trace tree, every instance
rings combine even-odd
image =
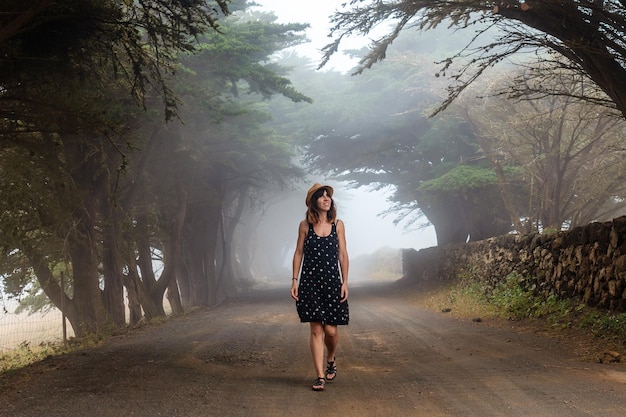
[[[277,68],[263,65],[263,60],[277,48],[298,38],[296,31],[303,26],[285,26],[278,29],[270,24],[250,25],[228,35],[239,42],[253,28],[264,28],[269,36],[257,36],[258,43],[233,43],[219,52],[225,55],[237,52],[239,60],[226,67],[216,60],[222,57],[208,47],[204,56],[190,54],[183,67],[179,45],[168,45],[171,56],[156,69],[162,71],[177,67],[177,76],[162,76],[168,91],[186,100],[178,115],[186,121],[166,123],[171,106],[160,112],[155,108],[164,90],[144,84],[140,98],[147,111],[140,111],[129,92],[135,90],[130,77],[114,77],[117,60],[108,60],[109,54],[98,55],[107,38],[82,38],[86,61],[65,44],[72,63],[56,62],[50,50],[53,65],[43,74],[37,61],[32,68],[21,62],[23,73],[12,72],[5,78],[0,98],[5,105],[0,125],[0,173],[0,185],[3,240],[0,244],[3,273],[10,275],[8,285],[18,295],[34,277],[55,305],[64,307],[77,336],[125,324],[123,296],[125,285],[131,307],[131,322],[139,319],[142,309],[148,318],[164,314],[162,302],[165,290],[176,309],[177,279],[184,259],[194,259],[185,243],[185,230],[194,229],[192,214],[210,218],[212,227],[202,239],[216,241],[223,216],[234,200],[221,190],[241,192],[246,186],[230,188],[233,176],[244,177],[238,167],[250,167],[248,186],[260,177],[275,179],[293,171],[285,144],[272,142],[271,133],[258,128],[267,118],[245,108],[253,105],[228,96],[233,87],[241,89],[248,83],[251,94],[259,94],[265,99],[278,92],[300,100],[308,99],[293,89],[287,79],[276,74]],[[153,252],[161,253],[165,268],[158,279],[153,270]],[[69,273],[69,289],[59,286],[58,270]],[[219,261],[215,251],[203,259],[206,267]],[[206,202],[211,211],[191,210],[197,201]],[[114,43],[107,46],[121,53],[126,49]],[[197,178],[209,188],[193,187]],[[21,41],[16,35],[1,46]],[[216,38],[203,45],[218,45],[221,40]],[[266,173],[273,168],[279,173],[272,177]],[[261,132],[266,142],[262,144],[258,137]],[[234,139],[246,142],[244,149]],[[235,127],[227,134],[229,124]],[[200,166],[203,170],[189,171]]]
[[[507,233],[512,229],[501,197],[496,175],[492,169],[478,165],[459,165],[442,175],[422,183],[417,191],[419,207],[426,215],[435,228],[438,244],[443,245],[455,243],[464,243],[468,241],[477,241]]]
[[[228,0],[154,0],[147,2],[123,1],[67,0],[61,1],[39,0],[32,2],[12,0],[3,3],[0,19],[0,52],[3,57],[0,69],[3,73],[0,84],[10,90],[13,78],[18,82],[24,79],[24,72],[79,71],[88,77],[93,71],[99,71],[105,62],[111,76],[119,76],[128,80],[127,88],[138,103],[144,103],[144,96],[149,88],[155,88],[161,96],[165,107],[165,116],[169,119],[175,115],[176,99],[166,81],[166,74],[171,73],[179,51],[193,51],[196,47],[195,38],[209,29],[218,29],[217,19],[229,13]]]
[[[350,9],[335,13],[331,20],[333,24],[330,34],[335,36],[335,40],[324,48],[323,66],[337,50],[343,38],[352,35],[367,35],[373,28],[389,21],[395,21],[389,32],[374,42],[368,54],[363,57],[355,73],[359,73],[385,58],[388,47],[406,27],[428,30],[444,25],[462,29],[476,28],[467,47],[445,61],[441,73],[450,72],[451,65],[459,61],[460,68],[451,77],[453,82],[448,89],[448,97],[436,111],[443,110],[470,84],[476,80],[486,69],[519,52],[532,50],[539,51],[540,58],[577,71],[597,85],[609,98],[603,102],[617,108],[626,118],[626,48],[624,28],[626,24],[626,8],[623,1],[537,0],[470,1],[456,2],[436,0],[417,0],[384,1],[350,0]],[[477,43],[484,35],[495,36],[481,44]],[[566,62],[556,58],[550,59],[550,53],[566,58]],[[598,101],[596,96],[589,99]]]
[[[291,118],[298,123],[289,123],[286,112],[281,112],[281,126],[289,126],[289,133],[297,124],[301,131],[300,135],[309,140],[304,146],[304,162],[318,172],[354,185],[371,188],[375,191],[391,187],[396,221],[411,225],[425,215],[435,227],[439,244],[459,243],[504,233],[510,231],[510,224],[500,202],[495,182],[488,184],[463,175],[455,177],[455,187],[436,187],[443,182],[432,182],[428,188],[422,188],[423,184],[464,166],[472,166],[476,170],[468,171],[484,177],[480,170],[488,171],[472,133],[460,118],[442,116],[429,120],[424,113],[437,99],[425,80],[432,66],[424,56],[415,52],[415,43],[408,43],[407,48],[394,55],[380,67],[360,77],[334,81],[338,74],[322,73],[314,74],[317,84],[309,87],[314,93],[315,103],[300,114],[296,113]],[[479,194],[486,198],[468,198],[472,193]]]
[[[271,183],[283,186],[302,174],[290,161],[290,148],[275,136],[273,131],[263,126],[270,119],[256,97],[266,100],[278,94],[294,102],[310,102],[309,98],[295,90],[289,80],[282,76],[286,69],[265,62],[276,51],[305,40],[299,34],[306,26],[299,24],[280,25],[273,23],[275,16],[261,15],[248,18],[234,17],[223,22],[222,31],[227,36],[209,35],[202,40],[200,53],[182,60],[189,74],[180,89],[184,91],[185,105],[180,111],[185,120],[193,120],[193,125],[181,126],[180,142],[175,152],[166,152],[161,156],[170,160],[174,154],[181,157],[180,167],[174,175],[189,191],[189,204],[183,234],[184,251],[178,282],[181,289],[182,303],[184,307],[214,304],[233,293],[236,277],[234,271],[241,270],[237,250],[250,251],[245,244],[236,241],[236,230],[244,210],[257,194]]]
[[[485,154],[493,154],[492,163],[497,164],[502,162],[519,168],[523,174],[526,200],[511,195],[511,200],[517,200],[516,212],[510,215],[525,218],[525,226],[518,232],[580,226],[590,222],[610,220],[624,210],[624,174],[625,170],[623,142],[626,125],[617,112],[609,110],[602,106],[578,99],[584,84],[580,80],[580,75],[569,71],[562,70],[551,73],[552,81],[568,94],[557,96],[547,96],[542,98],[513,100],[491,93],[489,87],[480,86],[480,98],[476,98],[478,86],[464,94],[451,109],[460,107],[474,130],[482,139],[479,143],[484,144]],[[505,77],[491,74],[492,84],[506,84]],[[513,78],[516,84],[529,78],[523,73]],[[510,194],[510,190],[503,188],[501,192]]]

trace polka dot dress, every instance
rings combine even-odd
[[[309,229],[304,244],[304,257],[298,293],[300,298],[296,303],[297,311],[301,322],[319,322],[332,325],[348,325],[349,315],[348,301],[340,303],[342,281],[340,275],[338,260],[339,247],[336,224],[333,223],[330,235],[326,237],[319,236],[314,232],[312,224],[309,224]]]

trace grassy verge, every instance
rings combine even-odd
[[[67,342],[58,341],[35,344],[26,341],[21,343],[17,348],[4,352],[0,352],[0,376],[5,372],[21,368],[55,355],[59,355],[78,350],[97,346],[111,337],[118,335],[127,334],[145,326],[158,325],[168,320],[172,317],[168,303],[165,309],[168,315],[164,317],[156,317],[149,321],[141,321],[137,324],[133,326],[129,326],[119,329],[106,329],[99,334],[88,334],[80,338],[71,337]]]
[[[12,370],[21,368],[25,366],[44,359],[47,357],[64,353],[70,350],[68,347],[61,343],[43,343],[32,346],[30,343],[24,342],[15,349],[0,354],[0,374]]]
[[[524,278],[514,272],[501,282],[494,286],[475,280],[470,276],[461,277],[457,282],[442,288],[431,290],[420,295],[420,303],[433,310],[444,311],[459,317],[471,318],[476,321],[489,320],[499,323],[514,324],[517,328],[565,340],[578,348],[578,353],[586,359],[604,362],[626,361],[623,353],[626,349],[626,313],[609,312],[592,308],[573,300],[559,298],[554,294],[544,297],[524,288]]]

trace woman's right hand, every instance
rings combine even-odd
[[[298,294],[298,288],[297,283],[295,280],[291,288],[291,297],[296,301],[300,300],[299,299]]]

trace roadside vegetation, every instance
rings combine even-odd
[[[0,374],[11,370],[18,369],[33,363],[43,360],[48,357],[61,354],[68,352],[71,348],[62,343],[56,342],[49,342],[33,345],[24,341],[18,348],[5,352],[0,353]]]
[[[144,320],[132,326],[128,325],[121,329],[111,329],[79,338],[73,337],[68,338],[65,342],[59,339],[35,343],[24,341],[18,345],[15,349],[4,351],[0,351],[0,374],[25,367],[34,363],[45,360],[53,356],[62,355],[73,351],[95,347],[114,336],[124,334],[148,325],[158,325],[173,317],[168,307],[168,317],[156,317],[150,320]]]
[[[519,329],[561,339],[575,345],[577,351],[584,360],[592,360],[602,362],[619,362],[623,360],[623,353],[626,349],[626,313],[607,312],[589,307],[576,300],[559,298],[554,293],[546,297],[535,293],[532,288],[528,289],[523,286],[524,278],[516,273],[512,273],[494,287],[469,274],[459,277],[458,282],[423,293],[421,300],[428,308],[434,309],[460,317],[469,318],[476,322],[489,321],[502,324],[509,323]]]

